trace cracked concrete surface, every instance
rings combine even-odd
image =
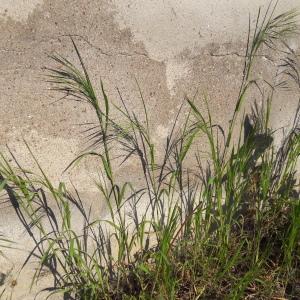
[[[0,0],[0,99],[1,111],[0,150],[6,153],[6,144],[25,167],[34,169],[34,165],[28,154],[23,139],[27,141],[51,179],[55,181],[71,179],[85,197],[93,202],[98,196],[91,178],[97,176],[97,170],[92,162],[85,162],[81,167],[62,175],[64,169],[84,145],[78,124],[94,121],[94,115],[90,108],[76,102],[56,101],[60,96],[50,91],[45,78],[46,73],[44,67],[54,65],[46,54],[59,53],[72,60],[77,59],[68,37],[72,35],[78,46],[95,83],[103,81],[109,97],[118,104],[117,86],[130,107],[138,113],[142,112],[135,77],[141,86],[149,111],[155,139],[158,144],[165,138],[184,96],[192,97],[198,92],[197,104],[202,107],[201,97],[203,93],[208,94],[209,103],[214,117],[221,125],[225,125],[231,115],[241,75],[249,12],[254,17],[259,6],[268,4],[267,0],[210,0],[143,0],[139,1],[127,0],[74,0],[70,1],[56,0]],[[280,102],[280,96],[275,102],[272,119],[276,126],[289,125],[297,100],[292,92],[284,96],[285,103]],[[16,224],[15,216],[10,208],[0,209],[0,231],[6,231],[23,242],[27,241],[19,227],[11,234],[5,223]],[[119,178],[136,179],[136,164],[130,165],[118,167],[117,171]],[[273,70],[268,55],[259,58],[259,74],[268,74]],[[283,0],[279,2],[278,11],[299,6],[299,0]],[[32,295],[24,288],[15,289],[13,299],[32,299]],[[299,51],[300,41],[296,39],[290,42],[295,51]],[[18,260],[11,259],[16,264]]]

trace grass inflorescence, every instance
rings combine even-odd
[[[92,219],[91,214],[78,193],[70,192],[62,182],[58,187],[53,185],[31,152],[41,173],[38,177],[20,167],[16,168],[2,155],[0,166],[0,187],[6,190],[17,215],[35,244],[25,264],[34,256],[39,258],[40,268],[35,272],[32,283],[36,281],[44,268],[49,268],[55,280],[48,290],[52,293],[62,293],[66,299],[279,299],[300,299],[300,214],[299,181],[297,175],[297,164],[300,152],[300,108],[296,111],[293,123],[279,145],[274,142],[276,131],[270,128],[270,114],[273,96],[277,88],[287,88],[292,81],[299,86],[299,67],[296,54],[286,45],[285,36],[298,34],[297,13],[292,11],[275,16],[272,4],[265,13],[259,11],[255,28],[249,31],[244,68],[240,90],[233,115],[226,130],[212,120],[208,105],[204,115],[192,99],[187,99],[180,109],[161,153],[153,141],[146,103],[141,92],[141,102],[145,112],[143,118],[130,111],[120,93],[121,106],[117,106],[110,101],[101,82],[101,98],[98,97],[76,44],[72,41],[80,63],[79,68],[59,54],[52,57],[58,68],[49,68],[49,81],[69,98],[85,102],[94,109],[98,124],[91,124],[86,130],[91,147],[69,164],[68,168],[88,156],[97,157],[102,178],[95,183],[108,207],[108,216],[103,219]],[[285,54],[280,66],[285,80],[275,84],[256,79],[253,69],[262,47]],[[143,183],[136,187],[130,182],[120,183],[114,171],[114,149],[122,149],[121,163],[134,158],[139,160]],[[243,113],[244,104],[251,96],[252,88],[261,91],[262,105],[254,103],[250,113]],[[73,229],[71,207],[75,207],[82,217],[84,223],[82,233]],[[200,152],[190,153],[199,139],[207,141],[209,154],[206,162]],[[178,120],[184,108],[188,110],[184,122]],[[112,109],[122,116],[120,121],[111,116]],[[48,197],[56,204],[56,214],[49,204]],[[189,168],[186,162],[193,159],[195,167]],[[287,46],[285,51],[278,50],[278,44]]]

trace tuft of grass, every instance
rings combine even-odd
[[[274,143],[275,131],[270,128],[269,123],[273,95],[278,87],[286,87],[287,82],[299,82],[296,60],[291,61],[288,55],[295,54],[290,51],[280,67],[287,78],[278,85],[256,80],[252,69],[263,45],[269,47],[271,51],[278,52],[278,44],[285,44],[286,36],[299,33],[296,21],[297,12],[293,11],[274,16],[275,6],[270,5],[265,13],[259,10],[254,30],[249,29],[241,87],[232,117],[227,131],[213,121],[207,104],[207,116],[198,109],[194,100],[188,98],[180,108],[171,130],[165,141],[163,155],[158,155],[158,149],[152,139],[147,107],[140,87],[141,104],[144,110],[144,119],[129,110],[120,93],[121,107],[110,102],[101,81],[101,97],[97,96],[83,59],[74,41],[72,41],[79,60],[79,67],[59,55],[51,56],[58,67],[49,68],[49,80],[56,90],[65,94],[65,98],[85,102],[93,108],[97,117],[97,123],[84,127],[90,147],[67,166],[71,167],[85,157],[91,156],[98,158],[101,178],[95,183],[108,207],[108,216],[104,219],[92,219],[91,212],[75,187],[71,193],[63,182],[54,187],[27,144],[28,149],[41,172],[38,176],[23,169],[15,158],[16,168],[2,155],[0,163],[0,184],[6,191],[18,217],[35,245],[24,264],[34,257],[39,257],[40,265],[33,276],[32,284],[37,281],[45,267],[53,274],[53,284],[48,288],[49,293],[62,293],[66,299],[263,299],[300,299],[300,213],[299,180],[296,174],[300,151],[300,104],[295,114],[294,122],[279,146]],[[113,162],[116,158],[114,149],[122,149],[122,155],[117,158],[122,163],[133,158],[138,159],[143,180],[143,186],[136,187],[130,182],[120,183],[115,175]],[[250,99],[252,88],[259,88],[263,105],[253,104],[251,112],[241,115],[243,104]],[[200,139],[207,141],[209,148],[209,158],[206,166],[200,151],[191,156],[192,146]],[[83,220],[82,232],[75,231],[71,210],[74,206]],[[121,121],[111,117],[112,108],[122,115]],[[189,112],[183,123],[179,123],[179,117],[186,108]],[[187,168],[187,158],[194,159],[194,168]],[[238,136],[232,135],[237,128]],[[55,208],[48,203],[55,202]]]

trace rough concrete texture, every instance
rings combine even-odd
[[[185,95],[192,97],[198,92],[197,105],[202,106],[201,96],[204,92],[209,95],[209,103],[214,117],[223,126],[231,115],[239,86],[243,60],[243,54],[248,26],[248,16],[251,11],[253,22],[259,5],[266,7],[270,1],[264,0],[191,0],[187,1],[177,0],[74,0],[70,1],[56,0],[0,0],[0,88],[0,118],[1,122],[0,141],[0,149],[6,153],[6,143],[25,168],[34,168],[33,163],[23,142],[23,138],[27,141],[51,179],[55,181],[71,179],[87,199],[93,202],[98,196],[91,178],[97,175],[97,170],[92,162],[86,162],[80,167],[62,176],[62,171],[84,145],[78,124],[94,121],[94,114],[86,105],[75,102],[57,101],[59,95],[49,91],[49,85],[45,80],[43,67],[54,65],[46,55],[57,52],[72,60],[77,58],[67,35],[73,35],[95,83],[103,80],[109,97],[118,103],[117,86],[131,109],[141,112],[138,89],[134,77],[138,81],[148,106],[155,139],[158,145],[167,134],[177,111]],[[297,102],[291,93],[284,96],[285,102],[275,101],[273,120],[276,127],[289,124]],[[25,239],[11,208],[0,208],[0,230],[25,243]],[[28,272],[14,289],[13,299],[33,299],[25,288],[25,284],[30,280]],[[133,164],[117,168],[119,177],[133,178],[137,177],[135,170],[136,166]],[[278,6],[278,12],[298,6],[300,0],[281,0]],[[260,70],[269,69],[270,61],[264,56],[259,59]],[[295,39],[289,42],[295,50],[299,52],[300,40]],[[10,258],[13,267],[20,259]],[[13,280],[15,275],[11,275],[7,280]]]

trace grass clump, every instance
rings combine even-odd
[[[284,39],[288,35],[297,34],[296,13],[291,11],[275,17],[271,4],[265,15],[259,11],[254,31],[249,30],[244,69],[240,90],[233,115],[226,131],[212,121],[209,110],[204,115],[192,100],[188,98],[179,111],[173,127],[165,142],[162,158],[158,159],[157,148],[152,139],[146,104],[141,94],[141,101],[145,114],[143,120],[129,111],[120,94],[122,106],[118,107],[109,100],[101,83],[102,98],[98,98],[79,51],[73,42],[80,64],[80,69],[66,59],[58,55],[51,56],[59,67],[49,69],[49,78],[57,90],[78,101],[83,101],[91,105],[97,116],[97,124],[91,124],[86,131],[91,144],[88,150],[74,160],[69,167],[86,156],[98,157],[102,178],[96,184],[108,208],[108,215],[105,220],[93,219],[78,193],[70,192],[62,182],[57,187],[52,184],[36,160],[41,176],[35,176],[20,167],[15,168],[2,156],[0,167],[1,183],[8,194],[15,210],[35,245],[25,264],[34,256],[40,259],[40,267],[34,275],[33,282],[39,278],[43,268],[49,268],[55,280],[48,290],[53,293],[62,292],[66,299],[288,299],[300,299],[300,210],[299,185],[296,172],[300,149],[300,109],[296,110],[293,124],[279,146],[274,142],[276,132],[270,128],[269,121],[272,98],[277,88],[286,87],[293,81],[299,84],[299,66],[296,62],[296,56],[289,47],[281,67],[286,80],[277,85],[257,80],[252,72],[253,66],[263,46],[278,53],[278,44],[285,45]],[[144,186],[135,187],[131,182],[120,183],[114,173],[113,162],[115,148],[122,149],[121,162],[135,158],[139,160]],[[254,104],[251,113],[241,114],[242,108],[252,89],[261,91],[262,105]],[[192,146],[200,139],[205,139],[209,147],[209,159],[205,165],[200,151],[191,156]],[[76,232],[73,228],[71,206],[75,206],[84,221],[82,232]],[[189,111],[184,122],[180,124],[178,120],[186,105]],[[111,108],[122,114],[122,122],[111,116]],[[55,201],[57,214],[49,204],[48,197]],[[187,168],[187,160],[195,159],[194,168]],[[233,138],[235,129],[239,133]]]

